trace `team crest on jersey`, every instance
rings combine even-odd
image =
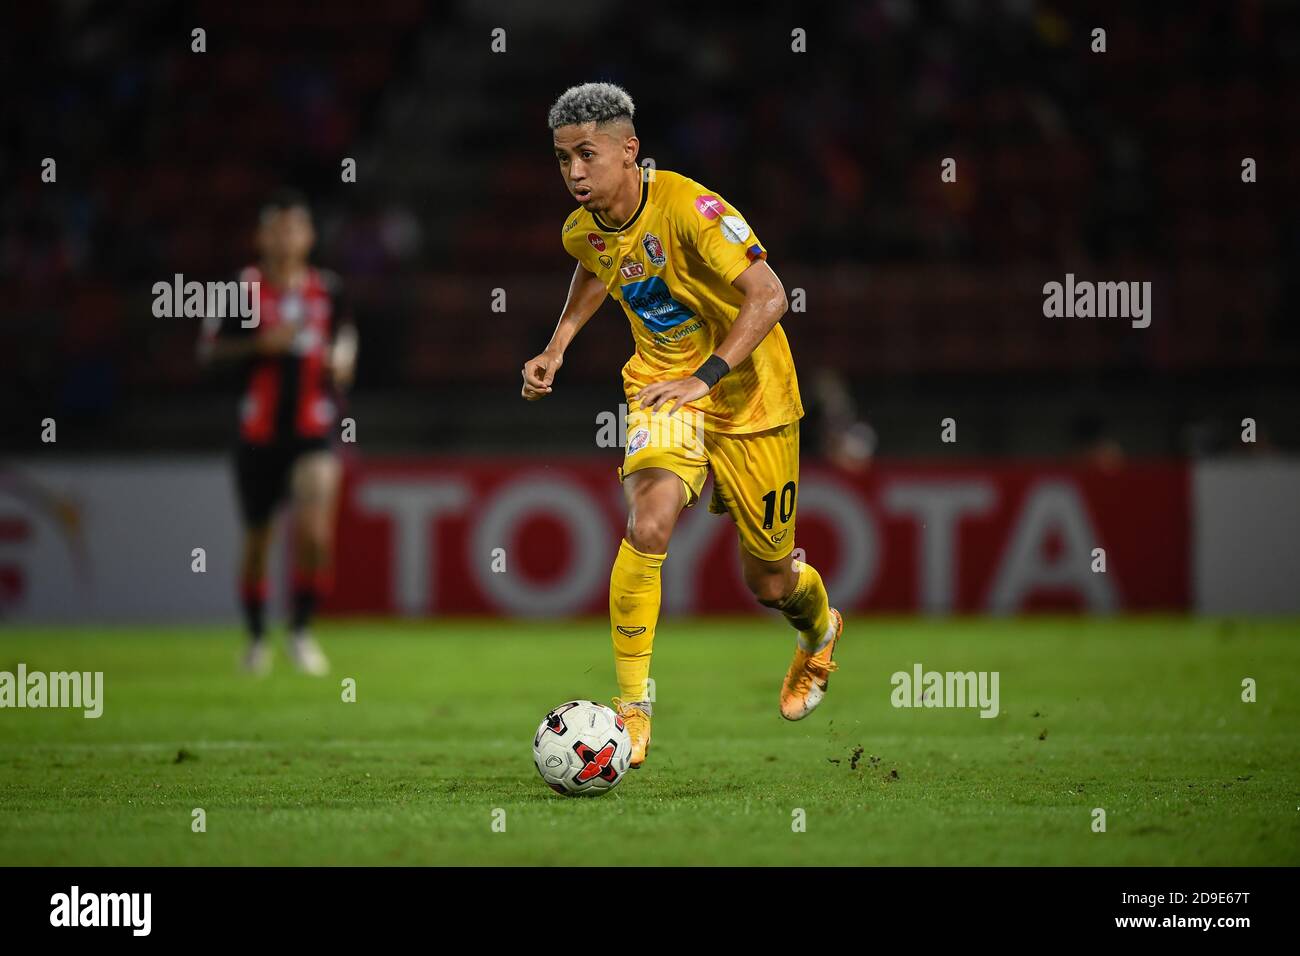
[[[608,255],[600,255],[598,259],[603,268],[610,269],[614,263],[612,257]]]
[[[599,252],[604,252],[606,248],[606,245],[603,239],[597,234],[593,232],[588,234],[587,238],[589,243]]]
[[[641,277],[645,275],[645,268],[643,264],[629,255],[624,257],[620,265],[620,271],[624,278],[633,279]]]
[[[644,247],[651,263],[656,267],[660,267],[664,266],[666,262],[666,258],[661,241],[654,233],[647,232],[642,241]]]

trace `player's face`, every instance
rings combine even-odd
[[[553,132],[554,151],[567,187],[575,199],[586,208],[599,212],[608,208],[622,182],[622,173],[629,158],[635,162],[636,137],[618,137],[607,131],[598,129],[595,122],[561,127]]]
[[[310,213],[304,207],[296,206],[285,209],[272,210],[264,214],[258,228],[258,248],[267,259],[297,261],[306,259],[314,243],[315,235]]]

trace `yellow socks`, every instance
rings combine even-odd
[[[623,539],[612,569],[610,581],[610,619],[617,681],[622,699],[629,702],[647,701],[649,697],[647,685],[654,635],[661,603],[661,567],[667,555],[642,553]],[[794,566],[798,573],[796,587],[778,607],[797,632],[800,646],[812,654],[820,650],[833,635],[828,595],[820,575],[811,565],[796,561]]]
[[[828,595],[819,573],[811,565],[795,560],[794,566],[799,576],[794,590],[781,604],[779,608],[790,623],[799,633],[798,642],[804,650],[814,653],[821,649],[832,635]]]
[[[626,702],[648,701],[648,679],[653,640],[661,602],[660,568],[667,554],[646,554],[636,549],[623,539],[611,572],[610,585],[610,615],[616,674],[621,696]],[[823,614],[826,603],[823,589]]]

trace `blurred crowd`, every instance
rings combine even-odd
[[[558,241],[570,205],[549,150],[545,108],[566,85],[594,78],[623,83],[636,99],[643,156],[705,183],[747,214],[788,288],[805,289],[807,308],[786,321],[809,396],[842,436],[826,454],[852,462],[895,447],[883,426],[918,396],[960,396],[975,416],[995,420],[1013,395],[1076,394],[1059,416],[1059,441],[1105,454],[1213,450],[1239,410],[1293,402],[1300,339],[1289,309],[1300,273],[1300,94],[1297,5],[1254,0],[1152,4],[882,0],[725,13],[667,4],[650,11],[580,0],[555,9],[521,3],[428,5],[410,1],[166,5],[72,1],[7,8],[0,37],[4,143],[0,214],[0,361],[6,438],[25,446],[32,409],[96,419],[114,439],[146,447],[185,443],[179,421],[215,421],[221,402],[193,361],[195,327],[151,316],[149,289],[156,280],[226,277],[250,258],[255,208],[270,189],[289,182],[314,196],[321,239],[317,259],[345,276],[364,334],[359,398],[391,403],[465,386],[512,402],[520,363],[546,339],[572,270]],[[1157,290],[1153,326],[1043,318],[1041,285],[1070,273],[1105,280],[1151,279]],[[564,371],[579,386],[612,389],[631,340],[616,313],[602,313]],[[1149,435],[1120,436],[1110,425],[1146,389],[1160,406]],[[982,450],[1033,453],[1033,431]],[[163,395],[176,414],[145,419],[139,410]],[[510,295],[506,313],[490,312],[493,288]],[[1259,182],[1242,182],[1242,158],[1256,160]],[[357,182],[341,181],[343,159],[356,159]],[[956,182],[940,181],[943,159],[955,158]],[[55,159],[57,181],[42,182],[41,162]],[[492,52],[492,29],[504,28],[505,52]],[[1106,28],[1106,52],[1093,52],[1096,26]],[[806,52],[792,51],[792,30],[803,30]]]

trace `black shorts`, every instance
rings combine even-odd
[[[269,522],[277,506],[289,496],[292,471],[297,461],[302,455],[329,450],[328,441],[320,440],[265,445],[239,444],[235,457],[236,484],[240,510],[247,527],[261,527]]]

